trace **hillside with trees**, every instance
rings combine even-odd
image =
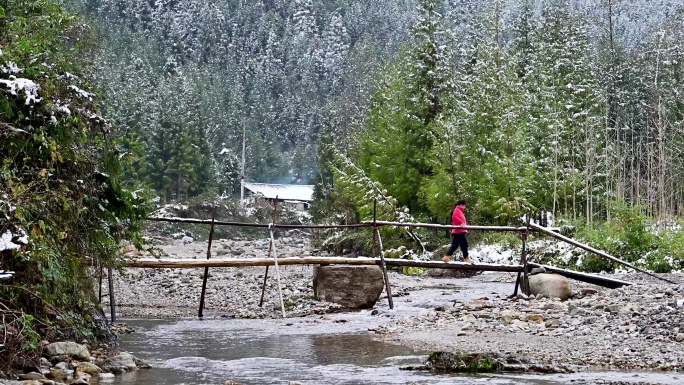
[[[126,185],[122,178],[125,161],[119,131],[99,112],[100,98],[92,85],[92,66],[95,38],[92,30],[78,18],[63,11],[59,5],[43,0],[7,1],[0,4],[0,309],[2,340],[0,346],[0,376],[16,366],[29,365],[40,357],[39,341],[46,339],[95,339],[109,336],[94,288],[94,266],[116,267],[120,260],[119,248],[122,241],[138,242],[146,209],[143,195]]]
[[[660,272],[684,269],[681,214],[684,206],[683,0],[443,0],[325,0],[143,0],[6,0],[0,3],[0,244],[1,310],[20,333],[14,344],[28,351],[55,326],[69,324],[68,335],[93,337],[99,312],[91,289],[93,273],[84,266],[117,266],[121,241],[138,242],[149,199],[190,202],[221,197],[238,208],[242,141],[247,143],[246,180],[256,182],[315,183],[314,221],[352,224],[371,217],[376,201],[379,219],[445,223],[454,202],[466,198],[470,224],[519,224],[522,215],[550,213],[564,232],[636,264]],[[437,253],[444,242],[436,233],[407,234],[400,229],[383,229],[387,246],[401,256],[422,247]],[[324,234],[319,238],[368,252],[370,240],[358,235]],[[615,267],[579,254],[567,265],[589,271],[611,270]],[[4,284],[7,274],[18,284]]]
[[[678,217],[684,194],[681,181],[682,118],[680,96],[682,3],[678,1],[648,2],[633,0],[572,1],[568,0],[365,2],[295,0],[287,1],[145,2],[71,0],[66,3],[90,17],[103,43],[97,59],[97,84],[107,95],[106,114],[124,130],[134,166],[126,175],[144,183],[166,201],[214,193],[235,197],[239,185],[242,136],[247,141],[246,180],[265,182],[316,183],[315,220],[353,222],[363,218],[373,198],[388,202],[386,220],[408,215],[422,221],[443,222],[457,198],[469,199],[473,224],[511,224],[528,212],[548,212],[588,238],[604,239],[591,233],[611,226],[625,228],[614,222],[626,217],[661,221]],[[651,245],[638,254],[655,251]]]

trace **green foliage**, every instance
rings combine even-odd
[[[451,86],[446,47],[441,15],[437,11],[440,5],[438,1],[424,0],[419,5],[420,15],[413,29],[414,42],[399,56],[398,64],[387,67],[384,76],[377,82],[377,90],[371,100],[371,106],[366,123],[366,127],[360,135],[360,149],[359,164],[372,180],[377,181],[387,189],[389,194],[395,197],[400,205],[408,207],[415,214],[427,214],[428,210],[421,199],[420,188],[428,184],[427,180],[435,171],[430,151],[439,146],[432,132],[433,126],[443,112]]]
[[[645,214],[645,208],[640,206],[630,206],[626,204],[613,202],[610,207],[615,217],[600,225],[588,225],[578,226],[577,238],[585,240],[592,246],[635,265],[655,272],[664,273],[683,268],[684,254],[681,250],[684,243],[684,234],[681,230],[682,224],[680,220],[673,220],[657,223]],[[581,261],[581,269],[589,272],[614,271],[618,265],[603,258],[589,254],[583,254]],[[665,222],[668,226],[664,228],[657,228]]]
[[[631,207],[621,203],[614,203],[612,211],[615,216],[612,220],[599,227],[594,228],[586,226],[578,231],[578,237],[585,239],[593,246],[627,262],[641,264],[641,260],[649,253],[655,250],[657,245],[657,239],[647,228],[648,219],[642,212],[643,208],[638,206]],[[583,261],[583,265],[589,271],[600,271],[605,268],[605,271],[613,271],[616,266],[612,263],[606,262],[601,258],[594,256],[588,256]]]
[[[406,275],[412,275],[419,276],[423,274],[426,270],[425,268],[413,267],[402,267],[402,273]]]
[[[34,329],[34,317],[31,315],[24,314],[17,320],[19,324],[22,324],[21,334],[25,339],[26,341],[23,347],[24,350],[29,351],[36,349],[38,344],[40,340],[40,336]]]
[[[332,219],[338,224],[354,224],[363,221],[372,221],[375,215],[376,220],[398,222],[415,222],[408,209],[399,205],[396,198],[388,194],[381,184],[374,181],[360,168],[343,155],[333,150],[334,161],[330,166],[333,177],[333,196],[342,198],[344,214]],[[353,250],[369,255],[373,254],[372,245],[372,231],[354,231],[342,232],[330,230],[318,232],[315,237],[314,241],[318,246],[330,248],[334,250],[346,249]],[[409,246],[413,241],[412,236],[404,229],[394,227],[385,226],[378,228],[385,250],[390,249]],[[338,201],[338,207],[342,206]]]
[[[120,260],[119,244],[123,239],[140,245],[140,232],[148,209],[143,192],[130,189],[121,178],[127,155],[121,150],[119,133],[98,113],[98,95],[90,91],[87,75],[94,38],[86,24],[64,12],[57,3],[47,0],[9,1],[3,20],[4,34],[0,35],[0,68],[18,67],[21,71],[11,76],[0,70],[0,80],[22,82],[36,85],[29,90],[0,89],[0,233],[10,232],[23,240],[20,248],[0,250],[0,268],[16,271],[13,283],[0,286],[0,304],[24,326],[27,349],[34,347],[38,334],[43,338],[90,338],[103,335],[98,328],[99,305],[94,297],[92,272],[88,265],[117,266]]]
[[[501,360],[491,355],[487,354],[456,352],[431,352],[427,361],[434,369],[457,372],[476,373],[482,373],[499,372],[503,370],[505,365]]]

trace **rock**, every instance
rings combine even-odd
[[[67,372],[71,369],[71,365],[70,362],[64,361],[60,362],[59,361],[56,365],[55,363],[55,368],[60,369],[66,372]]]
[[[530,292],[535,295],[539,296],[539,295],[550,298],[558,297],[562,300],[568,299],[572,294],[569,281],[566,277],[556,274],[537,274],[529,277]]]
[[[113,382],[115,378],[115,375],[112,373],[100,373],[99,376],[100,382]]]
[[[579,294],[583,296],[594,295],[598,293],[598,290],[597,290],[593,288],[580,288],[579,290]]]
[[[78,378],[71,382],[70,381],[70,385],[87,385],[90,383],[84,378]]]
[[[510,325],[515,328],[522,330],[526,330],[524,329],[528,327],[527,323],[519,320],[513,320]]]
[[[544,322],[544,318],[543,315],[539,314],[529,314],[531,315],[527,315],[525,318],[526,321],[530,321],[538,323],[540,323]]]
[[[76,370],[73,375],[74,379],[82,379],[88,382],[92,376],[90,374]]]
[[[50,357],[63,355],[84,361],[88,361],[90,358],[90,354],[88,350],[84,345],[78,344],[74,342],[68,341],[58,342],[52,343],[47,346],[47,353]]]
[[[680,333],[676,335],[675,339],[677,342],[681,342],[684,341],[684,333]]]
[[[47,378],[43,375],[39,373],[33,372],[29,373],[19,375],[19,379],[22,380],[31,380],[35,381],[46,380]]]
[[[558,328],[561,324],[559,320],[547,320],[545,323],[546,328]]]
[[[64,370],[53,368],[46,375],[47,378],[60,382],[66,382],[68,376]]]
[[[377,266],[334,266],[326,265],[314,267],[313,287],[316,299],[336,303],[348,308],[371,308],[375,304],[383,290],[384,282],[381,269]]]
[[[289,380],[288,385],[303,385],[303,383],[298,381],[290,381]]]
[[[133,355],[129,353],[124,352],[110,358],[110,364],[114,367],[121,367],[127,370],[135,370],[137,367],[136,363],[136,359]]]
[[[518,312],[514,311],[513,311],[506,310],[499,312],[498,316],[500,317],[503,324],[506,325],[510,324],[514,319],[518,319],[520,315]]]
[[[51,362],[47,359],[45,357],[41,357],[40,360],[40,364],[41,368],[49,369],[50,368],[53,366]]]
[[[103,371],[101,368],[91,363],[87,362],[82,362],[77,365],[76,370],[91,375],[96,376]]]

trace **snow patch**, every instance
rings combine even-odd
[[[507,264],[518,263],[517,258],[519,257],[519,253],[515,250],[510,248],[505,248],[501,245],[479,245],[469,251],[469,256],[475,260],[482,263],[501,264]]]
[[[92,96],[94,96],[93,94],[79,88],[79,87],[72,85],[71,84],[68,88],[75,92],[78,96],[84,99],[88,99],[88,100],[92,101]]]
[[[67,105],[61,105],[57,107],[57,112],[58,112],[67,116],[71,116],[71,112]]]
[[[8,74],[13,75],[13,74],[17,74],[23,71],[22,69],[18,67],[16,63],[15,63],[11,61],[7,63],[7,66],[3,65],[0,65],[0,73]]]
[[[9,79],[0,79],[0,85],[5,85],[0,88],[4,88],[6,92],[14,96],[19,96],[19,91],[24,91],[25,99],[25,104],[28,105],[39,102],[42,100],[39,96],[40,86],[31,80],[23,78],[17,78],[11,75]]]
[[[28,236],[23,229],[19,229],[16,234],[8,230],[0,237],[0,251],[10,250],[14,249],[18,249],[22,246],[28,244]]]
[[[12,277],[12,276],[14,273],[14,271],[12,271],[0,270],[0,279],[6,279]],[[2,346],[1,344],[0,347]]]
[[[10,213],[16,210],[16,206],[12,205],[12,204],[9,200],[9,198],[7,194],[3,194],[2,197],[2,199],[0,199],[0,207],[5,206],[5,205],[8,207],[7,212]],[[9,218],[9,216],[5,215],[8,220]]]

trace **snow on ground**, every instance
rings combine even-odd
[[[481,263],[504,264],[518,263],[519,255],[519,251],[499,245],[479,245],[470,250],[469,251],[469,256],[476,261]]]

